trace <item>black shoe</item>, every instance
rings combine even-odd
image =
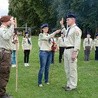
[[[68,86],[65,86],[61,87],[65,90],[67,87]]]
[[[13,97],[7,94],[5,94],[5,95],[0,98],[11,98]]]
[[[67,87],[66,86],[65,91],[69,91],[76,90],[76,88],[73,88]]]

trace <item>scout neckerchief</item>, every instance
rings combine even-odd
[[[69,33],[71,27],[69,27],[67,31],[66,37],[68,37],[68,33]]]
[[[69,27],[67,31],[66,37],[67,39],[70,29],[76,26],[76,25]]]
[[[62,37],[62,41],[64,42],[64,37]]]
[[[90,44],[90,39],[88,37],[88,44]]]
[[[32,45],[31,44],[29,37],[28,39],[27,37],[28,44]]]

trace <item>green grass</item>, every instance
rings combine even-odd
[[[13,94],[13,98],[98,98],[98,62],[96,61],[94,61],[94,50],[91,54],[91,59],[89,62],[85,62],[83,57],[84,55],[83,50],[82,48],[79,54],[78,63],[78,88],[76,91],[66,92],[61,88],[61,87],[65,85],[66,81],[66,76],[64,70],[64,65],[63,63],[61,64],[58,63],[58,52],[56,52],[55,57],[55,62],[54,66],[53,63],[50,68],[50,85],[45,85],[43,81],[44,88],[39,88],[37,84],[37,77],[39,69],[39,62],[38,55],[39,51],[37,43],[37,37],[32,37],[32,40],[33,48],[30,55],[30,67],[24,67],[23,60],[23,52],[21,48],[21,36],[20,38],[20,49],[18,55],[18,67],[19,65],[18,74],[18,92],[15,92],[15,70],[17,69],[13,68],[11,69],[10,80],[7,87],[7,92],[9,92],[12,96]]]

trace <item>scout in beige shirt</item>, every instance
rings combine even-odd
[[[62,57],[64,53],[65,45],[64,39],[65,35],[61,32],[61,35],[58,39],[59,52],[59,63],[63,62],[62,61]]]
[[[98,60],[98,34],[96,34],[96,38],[94,40],[94,44],[95,56],[95,60]]]
[[[55,34],[59,33],[61,31],[59,30],[58,30],[52,33],[53,34],[48,34],[49,30],[49,27],[47,23],[45,25],[44,23],[41,27],[42,33],[39,34],[38,44],[40,49],[39,53],[40,67],[38,75],[38,85],[39,87],[43,87],[42,82],[43,74],[44,72],[44,82],[47,84],[49,84],[49,70],[51,62],[52,56],[51,48],[52,44],[51,42],[51,38],[55,36]]]
[[[25,34],[22,40],[22,47],[24,54],[24,65],[25,67],[29,66],[29,60],[30,52],[32,48],[32,42],[30,36],[28,32],[25,32]]]
[[[77,87],[77,79],[78,81],[77,76],[77,56],[80,49],[81,41],[81,35],[82,33],[80,29],[76,24],[76,18],[73,14],[69,14],[66,18],[67,26],[68,24],[68,28],[67,31],[64,25],[64,21],[62,17],[62,20],[60,22],[62,29],[62,31],[65,35],[64,41],[65,45],[64,56],[64,65],[67,79],[67,83],[65,87],[63,87],[66,91],[70,91],[76,89]]]
[[[84,59],[85,61],[89,61],[90,51],[91,51],[93,46],[93,42],[92,38],[89,37],[91,37],[90,34],[87,34],[87,36],[84,40],[83,42],[84,54]]]
[[[16,67],[16,53],[19,49],[19,41],[18,36],[16,31],[13,32],[15,32],[12,38],[12,48],[11,61],[12,67]]]
[[[12,98],[7,94],[6,93],[6,87],[9,80],[10,73],[11,63],[11,49],[12,51],[11,45],[12,41],[11,43],[12,40],[11,40],[14,33],[14,27],[15,23],[13,17],[11,16],[2,16],[0,19],[1,24],[0,29],[0,98]]]

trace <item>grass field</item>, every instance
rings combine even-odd
[[[64,70],[64,65],[62,61],[62,64],[59,64],[58,61],[58,51],[55,55],[55,62],[54,66],[53,63],[50,68],[50,85],[45,85],[43,81],[43,83],[44,87],[40,88],[38,87],[37,82],[37,78],[39,67],[39,62],[38,55],[39,51],[37,43],[37,37],[32,37],[32,40],[33,48],[30,55],[30,67],[24,67],[23,60],[23,52],[21,48],[21,37],[20,40],[20,48],[18,56],[18,63],[19,67],[18,78],[18,92],[15,92],[15,68],[13,68],[11,69],[10,80],[7,87],[7,92],[9,92],[13,97],[14,98],[98,98],[98,62],[96,61],[94,61],[94,50],[91,54],[91,59],[89,62],[85,62],[83,58],[84,53],[82,48],[79,54],[78,67],[78,88],[76,91],[66,92],[62,89],[62,86],[64,86],[66,82],[66,76]]]

